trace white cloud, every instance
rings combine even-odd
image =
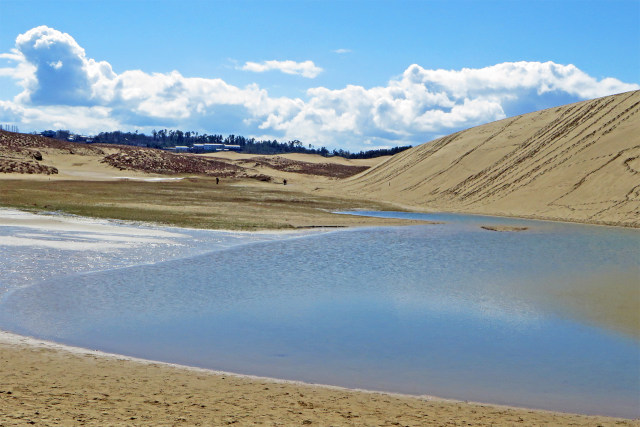
[[[599,81],[583,72],[573,65],[563,65],[550,62],[541,63],[520,61],[504,63],[479,69],[445,70],[428,70],[416,65],[411,66],[403,73],[403,79],[432,88],[444,90],[457,98],[492,97],[497,99],[515,95],[524,90],[535,90],[539,96],[551,92],[562,92],[585,99],[603,96],[617,92],[622,92],[637,89],[638,84],[625,84],[616,79],[609,78]]]
[[[457,130],[550,106],[548,96],[552,96],[551,102],[561,98],[562,103],[640,89],[638,84],[627,84],[611,78],[599,81],[571,65],[533,62],[502,63],[481,69],[445,70],[429,70],[416,65],[409,66],[399,78],[389,81],[386,86],[367,89],[359,86],[348,86],[343,89],[312,88],[307,91],[308,98],[296,117],[286,121],[272,120],[269,125],[284,132],[287,137],[294,137],[316,144],[323,144],[322,138],[342,139],[354,134],[358,140],[370,139],[378,144],[419,143]]]
[[[140,70],[130,70],[116,74],[108,62],[91,59],[70,35],[42,26],[28,31],[17,38],[16,48],[9,53],[0,54],[0,58],[14,64],[0,69],[0,76],[12,78],[24,90],[12,100],[0,100],[0,122],[17,125],[23,130],[39,130],[51,128],[65,128],[85,133],[117,129],[127,130],[171,127],[215,133],[233,133],[248,136],[271,135],[280,139],[298,139],[307,144],[352,150],[404,144],[416,144],[465,128],[513,115],[579,100],[639,89],[640,85],[624,83],[614,78],[595,79],[573,65],[533,62],[504,63],[478,69],[434,70],[412,65],[385,85],[368,88],[356,85],[335,89],[320,87],[309,88],[304,98],[273,97],[264,89],[255,84],[239,88],[220,79],[186,77],[177,71],[169,73],[150,73]],[[312,62],[268,61],[262,64],[246,63],[244,68],[260,71],[269,69],[309,76],[320,71]]]
[[[341,54],[351,53],[352,51],[351,49],[341,48],[339,49],[333,50],[334,53]]]
[[[246,62],[245,65],[240,69],[246,71],[259,72],[263,72],[275,70],[280,71],[287,74],[298,75],[308,78],[315,78],[324,70],[321,68],[316,66],[313,62],[309,60],[302,62],[297,62],[290,60],[281,61],[273,60],[269,60],[261,63],[251,62]]]
[[[39,26],[19,35],[16,40],[16,51],[20,56],[19,61],[31,65],[34,71],[33,78],[23,81],[24,91],[22,95],[22,102],[40,105],[92,105],[96,104],[93,86],[101,80],[113,78],[116,76],[107,62],[98,62],[87,58],[85,52],[70,35],[45,26]]]
[[[12,102],[8,101],[4,101],[0,100],[0,122],[5,123],[12,123],[14,124],[21,121],[24,115],[24,108],[21,107]]]

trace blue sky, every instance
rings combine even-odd
[[[457,130],[538,109],[640,88],[640,1],[514,1],[186,1],[58,1],[0,0],[0,123],[18,125],[21,131],[63,128],[84,133],[115,129],[149,131],[154,128],[176,128],[211,133],[231,133],[284,140],[299,139],[307,144],[352,150],[421,143]]]

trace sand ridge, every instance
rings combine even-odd
[[[424,210],[436,210],[583,222],[640,227],[640,104],[640,90],[509,118],[456,133],[402,152],[377,166],[343,182],[341,191],[358,193],[367,198],[386,201]]]

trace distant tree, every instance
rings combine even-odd
[[[312,144],[308,144],[308,148],[298,139],[285,142],[280,142],[276,140],[258,140],[238,135],[230,134],[226,138],[219,134],[202,134],[192,131],[172,130],[162,129],[157,131],[153,129],[150,136],[138,131],[132,132],[113,131],[109,132],[101,132],[92,139],[96,143],[123,144],[156,148],[165,148],[180,145],[193,146],[194,143],[203,143],[237,145],[241,147],[241,151],[251,154],[270,154],[301,153],[316,154],[326,157],[335,155],[347,158],[357,158],[361,159],[396,154],[411,147],[410,146],[398,147],[387,149],[379,149],[352,153],[343,149],[336,149],[329,151],[326,147],[314,148]],[[57,130],[54,138],[67,139],[71,134],[70,130]]]
[[[57,130],[56,133],[56,139],[64,139],[66,140],[71,134],[72,133],[68,130]]]

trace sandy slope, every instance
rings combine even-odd
[[[312,154],[292,153],[277,155],[266,155],[239,153],[227,151],[200,155],[204,157],[226,160],[241,166],[258,175],[264,175],[272,177],[271,183],[281,183],[286,179],[288,183],[305,192],[311,192],[317,187],[334,188],[336,179],[339,179],[341,167],[353,168],[357,171],[379,164],[387,160],[391,156],[386,156],[368,159],[348,159],[336,156],[326,157]],[[277,168],[277,163],[290,162],[294,164],[307,165],[308,173],[301,173],[293,169],[285,170]],[[314,167],[327,172],[323,175],[313,171]]]
[[[121,151],[118,147],[101,147],[64,141],[59,141],[28,134],[19,134],[0,131],[0,180],[7,179],[50,180],[113,180],[125,178],[141,178],[164,177],[158,174],[150,174],[139,171],[118,169],[103,162],[105,156]],[[11,173],[7,165],[12,163],[17,165]],[[40,154],[38,159],[34,159],[34,153]]]
[[[314,163],[325,163],[346,165],[355,166],[374,166],[390,158],[392,156],[384,156],[367,159],[348,159],[337,156],[325,157],[315,154],[294,153],[280,154],[279,156],[290,160]],[[228,151],[209,153],[202,156],[233,160],[244,160],[256,157],[270,157],[266,155],[239,153]]]
[[[640,104],[640,90],[546,110],[506,119],[453,134],[400,153],[384,163],[346,181],[342,190],[366,197],[425,209],[540,218],[632,226],[640,227]]]

